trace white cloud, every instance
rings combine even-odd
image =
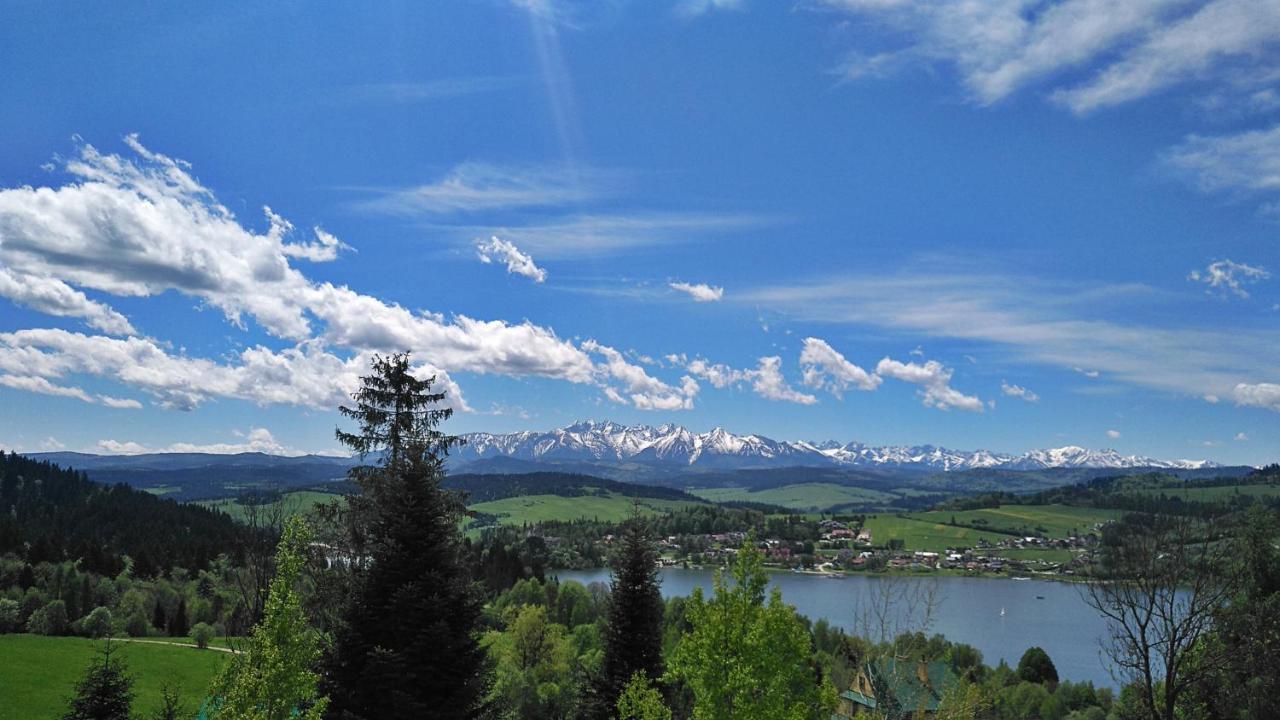
[[[1004,395],[1012,397],[1016,397],[1032,403],[1036,402],[1040,399],[1038,395],[1032,391],[1024,387],[1002,381],[1001,388]]]
[[[697,17],[715,11],[740,10],[743,6],[743,0],[680,0],[676,8],[676,14],[685,17]]]
[[[776,356],[760,358],[758,367],[752,374],[752,387],[755,392],[762,397],[772,400],[791,402],[806,405],[816,404],[817,400],[815,396],[795,390],[786,382],[781,373],[781,358]]]
[[[686,293],[696,302],[715,302],[719,301],[723,298],[724,292],[723,287],[713,286],[702,283],[693,284],[685,282],[670,282],[669,287],[675,290]]]
[[[1011,361],[1029,362],[1078,371],[1086,376],[1198,398],[1210,395],[1230,398],[1237,383],[1273,380],[1278,373],[1273,359],[1264,349],[1280,346],[1280,332],[1265,329],[1198,327],[1192,315],[1181,318],[1184,325],[1125,323],[1097,319],[1099,308],[1105,310],[1117,303],[1165,302],[1164,297],[1146,287],[1130,285],[1112,286],[990,274],[922,273],[918,274],[844,276],[827,281],[740,290],[733,295],[734,302],[785,312],[796,321],[888,329],[894,332],[989,343]]]
[[[185,442],[177,442],[157,448],[151,448],[134,441],[119,441],[111,439],[100,440],[94,448],[103,454],[120,455],[133,455],[151,453],[188,453],[221,454],[262,453],[272,455],[297,457],[308,454],[307,452],[286,446],[277,441],[268,429],[260,427],[254,427],[247,434],[238,432],[234,434],[245,438],[243,442],[235,443],[218,443],[204,444]]]
[[[136,331],[126,317],[104,304],[91,300],[82,292],[53,277],[24,273],[18,274],[0,264],[0,295],[42,313],[55,316],[81,318],[92,327],[112,335],[134,335]]]
[[[1239,432],[1234,436],[1234,440],[1240,442],[1246,442],[1250,439],[1247,434],[1243,432]]]
[[[1034,83],[1057,85],[1051,96],[1078,114],[1139,99],[1180,83],[1211,80],[1244,65],[1257,74],[1276,67],[1275,49],[1280,40],[1280,16],[1273,3],[1254,0],[1210,0],[1196,9],[1184,0],[1135,0],[1119,3],[1102,0],[1062,0],[1055,2],[945,0],[938,2],[904,2],[893,0],[826,0],[826,4],[843,12],[882,21],[888,36],[907,39],[898,49],[854,56],[846,68],[848,76],[876,75],[909,63],[942,63],[954,66],[977,102],[992,104]]]
[[[1215,136],[1192,135],[1164,155],[1163,161],[1169,168],[1193,181],[1203,192],[1280,192],[1280,124],[1267,129],[1247,131],[1231,135]]]
[[[606,256],[648,248],[686,243],[703,240],[713,235],[766,223],[770,220],[760,216],[682,212],[637,212],[627,214],[577,213],[513,225],[497,223],[488,224],[434,225],[435,231],[456,233],[459,238],[471,239],[479,235],[497,234],[510,240],[544,260]]]
[[[1238,405],[1259,407],[1280,412],[1280,384],[1270,383],[1258,383],[1254,384],[1240,383],[1234,388],[1233,397]]]
[[[486,264],[498,262],[505,264],[508,273],[522,276],[530,279],[537,283],[543,283],[547,276],[545,269],[538,267],[531,256],[520,251],[514,243],[493,236],[487,241],[480,241],[476,243],[476,247],[479,259]]]
[[[863,391],[873,391],[883,382],[879,376],[868,372],[859,366],[850,362],[826,342],[818,338],[808,337],[804,341],[800,359],[803,375],[803,383],[809,387],[827,390],[838,398],[851,386]]]
[[[796,390],[789,385],[781,373],[781,357],[772,356],[759,358],[757,367],[753,369],[736,369],[724,364],[712,363],[700,358],[688,360],[682,356],[672,356],[666,358],[672,363],[683,364],[691,375],[708,382],[718,389],[738,386],[750,383],[753,391],[759,396],[767,399],[808,405],[817,403],[817,397]]]
[[[1106,431],[1107,437],[1111,439],[1118,439],[1121,437],[1121,433],[1118,430],[1110,429]]]
[[[1245,285],[1256,283],[1271,278],[1270,273],[1263,268],[1227,260],[1212,262],[1204,271],[1196,270],[1191,271],[1188,276],[1189,280],[1202,283],[1208,286],[1206,292],[1212,293],[1216,291],[1222,295],[1231,294],[1246,300],[1250,294],[1244,289]]]
[[[119,398],[103,395],[93,395],[78,387],[57,385],[51,382],[47,378],[36,375],[22,375],[0,374],[0,385],[11,388],[39,394],[70,398],[93,404],[100,404],[115,409],[139,409],[143,406],[136,400]]]
[[[599,366],[600,383],[607,397],[620,404],[630,404],[641,410],[679,410],[692,409],[694,400],[700,389],[696,381],[688,376],[683,377],[679,387],[674,387],[649,375],[642,367],[629,363],[621,352],[592,340],[582,342],[582,348],[587,352],[603,356],[606,361]],[[612,386],[613,381],[621,384],[622,390]]]
[[[975,396],[966,395],[950,387],[953,371],[945,367],[939,362],[931,360],[921,364],[913,363],[904,363],[885,357],[877,364],[876,371],[878,375],[896,379],[921,386],[921,394],[923,402],[926,406],[942,410],[957,409],[975,412],[984,412],[984,403]]]
[[[1096,379],[1100,377],[1101,373],[1097,370],[1085,369],[1077,366],[1072,368],[1073,371],[1077,373],[1085,376],[1091,379]]]
[[[599,198],[616,182],[615,174],[564,167],[509,167],[477,162],[459,164],[442,178],[429,184],[398,190],[363,205],[367,209],[399,213],[443,215],[571,205]]]

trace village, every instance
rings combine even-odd
[[[1072,576],[1091,563],[1098,546],[1103,523],[1097,524],[1088,532],[1053,538],[1032,535],[1007,537],[993,543],[984,538],[971,545],[937,546],[924,549],[909,547],[901,539],[878,540],[872,531],[856,519],[823,519],[818,524],[818,535],[810,541],[767,537],[756,540],[768,567],[799,572],[834,575],[862,572],[884,572],[998,574],[1019,577],[1031,574]],[[746,532],[735,531],[700,535],[673,535],[660,539],[661,566],[693,568],[725,566],[736,556],[748,536]],[[604,542],[613,540],[607,535]]]

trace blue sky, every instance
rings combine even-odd
[[[1143,454],[1259,464],[1280,458],[1280,97],[1280,3],[1249,1],[907,3],[885,0],[554,3],[290,4],[167,7],[5,4],[0,15],[0,404],[0,445],[11,448],[123,452],[171,449],[333,451],[334,408],[375,353],[411,349],[423,372],[436,372],[458,410],[451,431],[545,429],[586,417],[758,433],[781,439],[831,439],[1008,451],[1072,444]]]

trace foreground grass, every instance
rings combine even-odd
[[[62,717],[75,686],[95,657],[99,643],[85,638],[26,635],[0,635],[0,720],[56,720]],[[166,682],[175,686],[194,716],[214,676],[230,656],[226,653],[161,644],[120,642],[118,656],[126,663],[129,673],[135,680],[134,714],[147,717],[159,707],[161,687]]]
[[[620,522],[630,516],[635,499],[612,493],[573,497],[566,497],[555,495],[535,495],[514,497],[470,505],[469,509],[477,512],[496,515],[503,524],[517,525],[557,520],[593,519],[610,522]],[[642,513],[660,514],[692,506],[693,502],[643,498],[637,500]]]

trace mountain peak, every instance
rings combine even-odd
[[[642,424],[626,426],[610,421],[587,419],[550,432],[529,431],[504,435],[475,433],[464,436],[468,441],[454,457],[460,462],[500,456],[531,461],[546,459],[586,461],[622,461],[728,469],[794,466],[898,468],[941,471],[980,469],[1036,470],[1055,468],[1134,468],[1193,469],[1219,466],[1207,460],[1162,460],[1141,456],[1125,456],[1113,449],[1093,450],[1074,445],[1028,451],[1018,456],[985,450],[959,451],[929,444],[917,446],[870,446],[860,443],[778,441],[758,434],[737,435],[720,426],[699,434],[671,422],[656,428]]]

